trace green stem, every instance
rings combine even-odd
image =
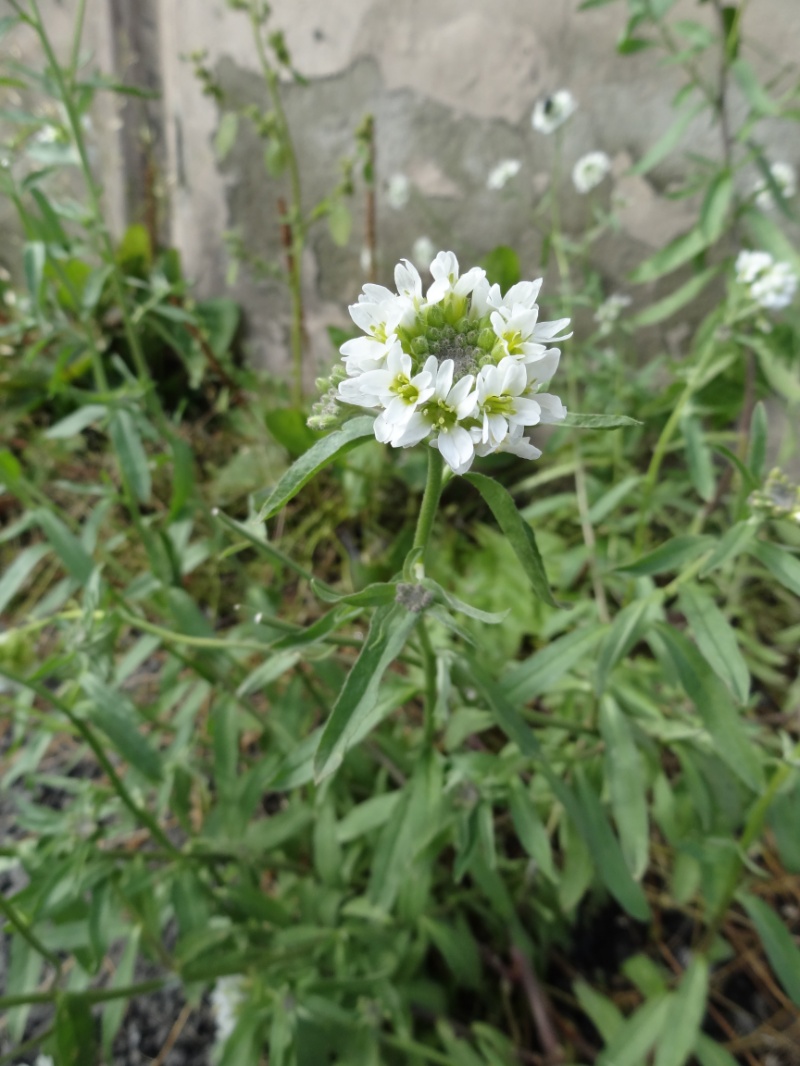
[[[435,732],[435,711],[437,699],[436,656],[431,642],[424,616],[419,619],[417,629],[422,656],[425,681],[424,704],[424,727],[425,745],[427,749],[432,746]]]
[[[145,808],[138,806],[106,755],[103,747],[88,724],[75,714],[72,708],[63,700],[41,684],[12,672],[4,665],[0,663],[0,676],[5,676],[15,684],[24,687],[37,694],[40,698],[54,706],[65,715],[75,729],[89,747],[104,770],[121,801],[138,821],[149,830],[152,836],[177,859],[182,858],[180,850],[175,847],[157,821]]]
[[[422,550],[421,564],[425,565],[428,544],[431,535],[443,484],[443,473],[444,461],[438,449],[431,447],[428,451],[428,465],[427,480],[412,548]]]
[[[0,894],[0,910],[9,922],[32,948],[50,962],[60,974],[62,966],[61,960],[44,945],[33,932],[28,923],[19,912],[10,899],[6,899]]]
[[[293,403],[300,407],[303,397],[303,327],[302,258],[305,241],[299,166],[288,122],[281,97],[279,79],[271,64],[264,45],[256,0],[251,0],[249,14],[260,64],[278,125],[278,132],[286,158],[291,194],[291,207],[286,221],[291,231],[291,239],[289,247],[288,280],[292,304],[291,339],[293,374]]]
[[[94,989],[65,993],[57,989],[40,992],[24,993],[0,997],[0,1009],[40,1003],[54,1003],[66,997],[90,1003],[108,1002],[118,999],[126,999],[148,994],[162,988],[166,982],[164,979],[156,979],[126,987]]]
[[[6,1066],[16,1060],[21,1055],[30,1050],[38,1050],[41,1046],[54,1032],[56,1027],[52,1025],[40,1031],[33,1036],[18,1045],[10,1051],[0,1056],[0,1066]]]

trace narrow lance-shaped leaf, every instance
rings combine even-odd
[[[612,809],[619,834],[623,856],[634,878],[640,880],[648,866],[649,850],[649,832],[645,777],[641,757],[636,745],[631,727],[625,715],[613,699],[606,697],[601,701],[600,728],[605,744],[606,778],[609,783]]]
[[[567,413],[563,421],[557,424],[572,428],[601,429],[614,429],[629,426],[643,425],[642,422],[625,415],[578,413]]]
[[[775,911],[762,900],[747,894],[742,894],[741,901],[751,919],[755,925],[762,942],[771,966],[794,1003],[800,1008],[800,949],[784,923]]]
[[[707,661],[683,633],[668,625],[659,623],[653,628],[665,647],[679,681],[696,708],[709,734],[720,757],[741,780],[756,792],[761,789],[763,782],[762,768],[756,752],[748,736],[728,690],[712,671]]]
[[[160,781],[162,776],[162,765],[160,755],[135,725],[138,715],[130,701],[121,693],[111,688],[95,675],[86,673],[80,679],[80,684],[88,699],[87,709],[90,720],[102,730],[124,758],[137,770],[154,783]]]
[[[338,457],[372,437],[374,418],[367,416],[360,416],[350,420],[340,429],[334,431],[315,443],[311,448],[297,459],[281,478],[263,505],[259,514],[259,519],[264,520],[275,515],[322,469]]]
[[[399,604],[392,604],[378,608],[375,612],[367,638],[355,663],[349,673],[328,720],[323,729],[315,759],[315,775],[318,781],[334,772],[342,760],[352,737],[365,717],[369,715],[377,702],[381,680],[386,670],[402,651],[420,616]]]
[[[786,550],[770,543],[760,541],[750,546],[749,552],[762,563],[779,582],[796,595],[800,597],[800,560]]]
[[[146,503],[149,499],[151,491],[151,480],[147,456],[142,443],[138,428],[129,412],[124,410],[117,410],[112,415],[109,427],[110,437],[118,458],[123,477],[133,493],[140,503]]]
[[[677,570],[682,566],[694,560],[711,548],[714,539],[709,536],[685,534],[674,537],[653,551],[640,558],[636,562],[616,568],[618,571],[638,576],[652,575]]]
[[[679,604],[690,625],[699,648],[714,670],[741,703],[746,702],[749,696],[750,676],[736,639],[735,632],[710,596],[696,585],[686,585],[680,591]]]
[[[511,496],[503,486],[493,479],[480,474],[472,473],[463,475],[482,495],[521,563],[536,594],[549,605],[559,607],[550,590],[544,567],[532,529],[521,517]]]

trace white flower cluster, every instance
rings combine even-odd
[[[520,160],[509,158],[501,161],[490,172],[487,179],[487,189],[495,191],[502,189],[520,170],[522,165]]]
[[[607,174],[611,171],[611,160],[605,152],[599,151],[592,151],[581,157],[576,163],[572,172],[572,177],[575,187],[579,193],[586,194],[602,183]]]
[[[770,254],[764,251],[752,251],[742,250],[737,257],[735,267],[737,281],[748,288],[749,295],[760,307],[770,310],[779,310],[789,305],[793,300],[798,284],[798,275],[788,262],[776,262]]]
[[[555,373],[561,352],[548,344],[565,338],[569,319],[539,323],[536,300],[542,281],[516,283],[503,296],[498,285],[490,285],[483,269],[476,267],[461,274],[455,253],[440,251],[429,266],[433,282],[424,295],[420,274],[408,260],[402,260],[395,269],[396,294],[380,285],[366,284],[358,302],[350,307],[351,317],[366,335],[347,341],[341,348],[346,376],[337,383],[338,402],[377,410],[374,428],[376,438],[395,447],[410,447],[425,440],[438,449],[454,473],[466,473],[475,457],[507,450],[525,458],[536,458],[542,453],[524,438],[525,427],[562,420],[567,412],[558,397],[539,391]]]
[[[593,319],[599,326],[601,335],[606,335],[611,332],[613,326],[620,316],[623,310],[631,305],[632,299],[629,295],[614,293],[609,296],[599,305]]]
[[[789,163],[778,161],[769,166],[771,176],[783,199],[788,200],[794,196],[797,189],[797,175],[793,166]],[[754,185],[755,203],[763,211],[773,210],[776,206],[775,197],[773,191],[765,177],[761,176]]]
[[[240,1008],[245,999],[243,980],[238,974],[219,978],[215,984],[210,997],[216,1025],[216,1043],[221,1046],[228,1040],[236,1025]]]
[[[539,100],[534,107],[531,119],[533,128],[539,132],[546,134],[551,134],[568,120],[578,107],[577,103],[571,92],[567,89],[561,89],[548,96]]]

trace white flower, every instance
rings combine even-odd
[[[225,1043],[233,1031],[236,1025],[240,1008],[245,999],[245,995],[243,978],[239,975],[232,975],[219,978],[215,984],[210,997],[216,1024],[216,1043],[220,1045]]]
[[[414,242],[411,253],[413,262],[418,266],[427,269],[429,264],[433,259],[436,253],[435,246],[430,238],[425,235],[420,235]]]
[[[631,305],[632,299],[628,294],[615,294],[610,295],[598,308],[594,316],[594,321],[599,325],[601,335],[608,334],[624,309]]]
[[[581,157],[574,166],[572,173],[573,182],[578,192],[585,195],[600,184],[611,169],[611,160],[605,152],[599,151],[593,151]]]
[[[520,160],[511,158],[500,161],[490,172],[487,179],[487,188],[490,190],[501,190],[520,170],[522,165]]]
[[[485,278],[485,272],[482,268],[476,267],[472,268],[463,275],[459,275],[459,266],[457,258],[453,252],[446,252],[440,251],[430,265],[430,273],[434,280],[427,293],[427,300],[429,304],[438,303],[447,295],[451,293],[457,296],[466,296],[470,294],[478,282]]]
[[[495,450],[507,436],[511,425],[532,426],[540,422],[541,408],[536,401],[523,395],[528,385],[528,378],[525,366],[511,356],[506,356],[497,365],[483,366],[477,380],[477,404],[481,425],[473,431],[474,440],[482,446],[488,446],[491,451]]]
[[[777,262],[751,285],[750,293],[753,298],[762,308],[772,310],[779,310],[784,308],[792,302],[798,286],[798,276],[788,262]]]
[[[361,250],[359,260],[362,271],[366,274],[371,274],[373,267],[373,251],[371,247],[364,245]]]
[[[532,127],[538,131],[547,134],[551,134],[570,118],[577,107],[577,103],[571,92],[566,89],[561,89],[549,96],[537,101],[532,114]]]
[[[743,250],[738,254],[735,265],[736,277],[739,282],[746,285],[751,284],[761,273],[772,265],[773,261],[772,257],[768,252]]]
[[[771,164],[769,168],[771,176],[779,190],[783,199],[787,200],[793,197],[797,189],[797,175],[795,169],[791,164],[779,161]],[[775,197],[771,188],[765,177],[761,176],[756,182],[753,189],[756,204],[762,211],[770,211],[776,207]]]
[[[396,173],[388,179],[386,195],[389,206],[396,210],[400,210],[408,204],[410,197],[411,186],[408,177],[402,173]]]
[[[558,369],[559,349],[547,346],[563,336],[568,319],[539,322],[537,302],[542,280],[519,282],[503,294],[498,285],[490,284],[483,269],[476,267],[461,273],[456,254],[444,250],[433,257],[430,268],[432,283],[425,294],[419,271],[409,260],[402,260],[395,269],[396,293],[380,285],[367,284],[349,312],[365,335],[348,341],[341,348],[344,366],[326,383],[334,402],[374,410],[373,432],[378,440],[394,447],[410,447],[425,442],[438,449],[451,470],[460,474],[468,470],[476,456],[503,449],[531,459],[541,453],[524,438],[524,427],[563,419],[565,411],[557,397],[538,392]]]
[[[741,251],[737,257],[735,266],[736,278],[738,282],[748,287],[749,295],[761,307],[768,310],[779,310],[789,305],[792,301],[798,286],[798,276],[793,267],[787,262],[775,262],[769,253],[761,251]]]

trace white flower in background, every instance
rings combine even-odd
[[[409,179],[404,173],[396,173],[389,178],[387,185],[386,195],[389,206],[396,210],[400,210],[408,204],[410,198],[411,186]]]
[[[62,133],[59,128],[51,124],[47,124],[39,128],[35,135],[35,140],[41,144],[52,144],[62,139]]]
[[[562,89],[536,102],[531,119],[533,129],[546,134],[551,134],[570,118],[577,108],[577,103],[571,92],[566,89]]]
[[[619,318],[622,311],[632,304],[632,299],[628,294],[610,294],[598,308],[594,316],[594,320],[600,328],[601,335],[607,335]]]
[[[593,151],[582,156],[575,164],[572,173],[573,182],[578,192],[582,194],[586,194],[599,185],[611,170],[611,160],[605,152],[599,151]]]
[[[516,159],[505,159],[495,166],[488,175],[487,184],[487,188],[494,191],[502,189],[507,183],[511,179],[520,171],[522,165],[520,160]]]
[[[779,161],[770,165],[770,173],[783,198],[787,200],[792,198],[797,190],[797,173],[791,164]],[[773,210],[776,206],[775,198],[772,190],[765,177],[761,176],[754,185],[755,201],[757,206],[764,211]]]
[[[232,975],[219,978],[215,984],[210,997],[216,1025],[216,1042],[219,1046],[225,1043],[235,1028],[241,1006],[245,999],[245,995],[243,978],[239,975]]]
[[[421,235],[413,243],[411,257],[414,263],[419,267],[426,269],[436,254],[436,249],[432,240],[427,235]]]
[[[433,281],[424,295],[421,275],[409,260],[400,261],[395,271],[396,294],[381,286],[368,285],[349,311],[366,336],[347,341],[341,348],[344,366],[335,387],[338,403],[375,410],[375,438],[396,447],[410,447],[425,441],[438,449],[454,473],[466,473],[476,456],[505,450],[526,458],[537,458],[541,453],[523,437],[526,426],[563,420],[567,412],[557,397],[540,391],[557,370],[560,351],[547,345],[564,338],[569,319],[539,322],[536,301],[542,281],[520,282],[503,295],[499,287],[488,283],[484,270],[476,267],[462,273],[455,253],[442,251],[434,256],[429,267]]]
[[[373,267],[373,250],[368,246],[363,246],[360,253],[360,265],[363,273],[367,274],[371,274]]]
[[[776,262],[769,253],[761,251],[741,251],[737,257],[735,268],[737,282],[747,287],[751,298],[761,307],[768,310],[781,310],[792,302],[798,286],[798,275],[788,262]]]

